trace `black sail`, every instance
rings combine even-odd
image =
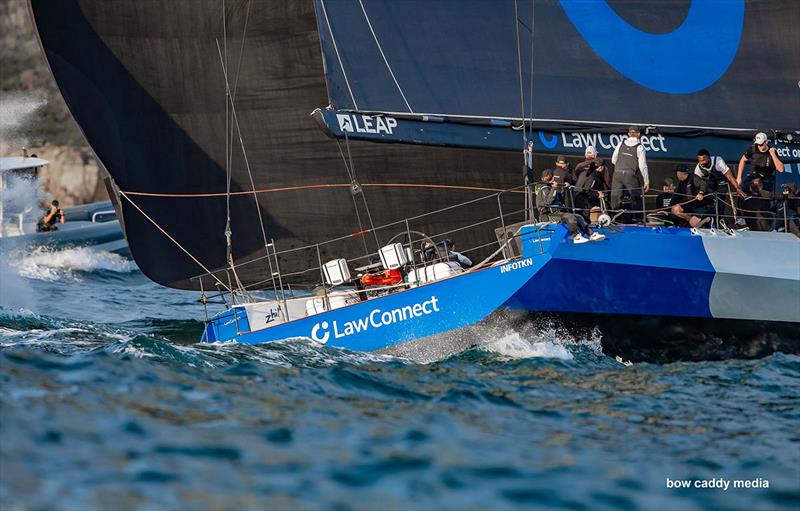
[[[226,199],[228,158],[231,170],[230,212],[234,258],[237,264],[256,260],[239,268],[238,276],[245,286],[268,287],[270,274],[259,217],[260,210],[267,237],[276,239],[278,251],[360,231],[367,226],[366,207],[359,196],[360,226],[338,144],[324,136],[308,114],[328,101],[313,1],[253,0],[174,0],[168,1],[86,0],[30,0],[31,11],[47,61],[70,110],[116,186],[131,200],[120,199],[127,239],[136,262],[148,277],[164,286],[198,288],[190,277],[226,266]],[[375,225],[487,194],[486,188],[505,188],[519,184],[520,156],[503,153],[434,148],[392,147],[353,142],[352,157]],[[436,232],[490,215],[483,208],[472,208],[453,221],[426,226]],[[363,255],[362,238],[356,237],[322,257]],[[316,255],[306,255],[281,264],[285,273],[316,262]],[[235,113],[226,110],[226,67]],[[461,246],[477,245],[481,240],[466,238]],[[369,250],[375,250],[375,240],[370,238]]]

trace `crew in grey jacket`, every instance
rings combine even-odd
[[[628,130],[628,137],[615,148],[611,161],[614,166],[610,197],[612,209],[618,209],[622,198],[623,189],[628,189],[634,204],[640,203],[642,191],[647,192],[649,188],[649,174],[646,159],[645,150],[639,141],[640,131],[638,127],[632,125]],[[643,186],[638,182],[637,170],[641,172],[643,179]]]

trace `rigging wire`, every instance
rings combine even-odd
[[[239,278],[235,268],[232,246],[232,237],[230,203],[230,194],[232,178],[232,154],[233,124],[231,120],[230,110],[232,106],[231,99],[231,93],[228,75],[227,30],[227,10],[225,0],[222,0],[223,32],[223,51],[220,50],[219,40],[215,39],[222,63],[223,73],[225,82],[226,130],[225,134],[226,152],[226,223],[224,233],[226,241],[226,259],[234,276],[238,289],[242,289],[246,296],[246,292]],[[232,294],[232,300],[235,300],[235,295]]]
[[[229,293],[233,294],[233,290],[222,282],[218,277],[193,255],[179,242],[172,236],[131,199],[126,192],[120,190],[119,194],[124,198],[150,222],[163,234],[199,266],[210,276],[217,281],[217,285],[224,287]]]
[[[233,91],[230,88],[228,68],[225,64],[227,60],[223,59],[221,50],[217,41],[218,52],[223,69],[226,87],[227,95],[230,100],[230,109],[232,116],[233,123],[230,134],[231,140],[231,146],[234,133],[234,127],[236,132],[251,186],[251,191],[246,193],[252,193],[255,206],[264,244],[265,252],[269,254],[269,247],[274,245],[269,242],[262,213],[258,201],[257,194],[248,155],[245,147],[235,104],[235,100],[243,55],[243,52],[249,20],[251,1],[248,0],[236,72]],[[273,290],[277,293],[277,284],[275,281],[274,269],[271,258],[267,258],[269,270],[273,284]],[[229,188],[226,197],[227,201],[232,194]],[[238,275],[234,275],[238,283],[239,281]],[[232,151],[231,149],[231,166],[232,164]]]
[[[445,189],[476,191],[499,192],[504,190],[499,188],[458,185],[429,184],[411,183],[362,183],[361,187],[383,187],[416,188]],[[219,192],[215,193],[182,194],[160,193],[128,191],[124,193],[135,196],[141,196],[167,198],[196,198],[200,197],[215,198],[224,197],[228,194]],[[330,183],[326,184],[304,185],[263,189],[256,190],[256,193],[269,193],[324,188],[333,188],[352,187],[351,183]],[[241,191],[239,192],[231,192],[231,196],[251,195],[253,191]]]
[[[324,0],[320,0],[320,3],[322,10],[335,52],[347,86],[355,110],[359,110],[348,79],[332,30],[332,27],[329,21]]]
[[[364,231],[364,229],[360,214],[356,197],[356,193],[353,188],[357,185],[363,194],[363,190],[359,182],[358,184],[351,172],[346,158],[343,152],[338,137],[336,141],[339,152],[351,183],[351,195],[360,231]],[[366,238],[362,237],[363,247],[364,245],[365,254],[369,254],[369,250],[367,245]]]
[[[405,103],[410,113],[414,113],[402,89],[399,84],[397,79],[385,55],[381,45],[372,26],[369,16],[367,14],[362,0],[358,0],[371,33],[387,68],[393,80]]]
[[[521,110],[521,116],[523,120],[523,147],[527,146],[527,132],[524,128],[525,115],[523,82],[522,75],[521,51],[519,27],[518,0],[514,0],[514,10],[515,28],[517,52],[517,64],[519,80],[519,91]]]
[[[529,115],[530,123],[529,121],[530,135],[529,140],[533,140],[533,108],[534,100],[533,96],[534,80],[534,42],[535,12],[535,0],[531,0],[531,21],[529,29],[530,33],[530,79],[529,86],[530,84],[529,107]]]
[[[376,250],[380,249],[381,245],[377,235],[369,206],[366,197],[366,195],[362,190],[361,197],[364,204],[369,223],[375,239],[376,245]],[[354,165],[350,148],[349,139],[347,132],[344,132],[345,140],[345,146],[347,150],[347,154],[349,159],[350,168],[354,181],[357,182],[356,171]]]

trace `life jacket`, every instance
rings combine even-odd
[[[626,171],[639,171],[638,152],[638,147],[642,144],[638,143],[633,146],[629,146],[622,140],[617,157],[617,162],[615,166],[615,170]]]
[[[397,269],[391,269],[378,273],[368,274],[361,276],[361,283],[365,286],[389,286],[401,282],[403,279],[401,272]]]
[[[775,167],[772,156],[769,149],[765,152],[761,152],[754,143],[749,150],[751,155],[749,160],[753,173],[766,178],[772,177],[775,172]]]

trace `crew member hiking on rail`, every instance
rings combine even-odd
[[[49,211],[41,218],[37,221],[37,232],[45,232],[59,230],[56,224],[59,220],[61,224],[64,224],[66,220],[63,211],[59,206],[59,200],[52,200]]]
[[[615,148],[612,158],[614,169],[612,180],[610,197],[612,209],[618,209],[622,198],[623,190],[628,190],[634,204],[641,204],[642,190],[646,193],[649,189],[649,176],[645,151],[639,140],[640,130],[635,125],[628,128],[628,137]],[[642,179],[642,185],[638,180],[637,171],[641,173]]]

